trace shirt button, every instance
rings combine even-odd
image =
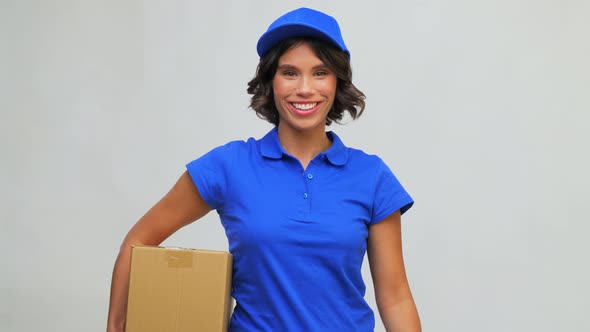
[[[307,178],[311,180],[313,177],[313,175],[312,174],[308,174],[307,177]]]
[[[303,196],[304,199],[307,199],[308,197],[308,193],[304,193]]]

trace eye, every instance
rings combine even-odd
[[[315,76],[319,76],[321,77],[330,75],[330,71],[326,70],[322,70],[324,69],[320,70],[319,70],[315,72],[314,73]]]
[[[296,72],[291,70],[285,70],[284,72],[283,70],[283,75],[286,76],[291,77],[296,76]]]

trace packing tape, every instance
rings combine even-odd
[[[192,267],[193,263],[193,254],[190,250],[169,249],[165,251],[165,256],[168,263],[168,268],[188,268]]]

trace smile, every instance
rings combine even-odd
[[[315,113],[319,108],[320,103],[316,102],[306,103],[299,103],[293,102],[289,104],[292,111],[292,112],[300,116],[308,116]]]
[[[306,111],[314,108],[317,104],[317,102],[315,103],[292,103],[293,106],[299,110]]]

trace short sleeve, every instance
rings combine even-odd
[[[373,204],[373,212],[371,218],[370,224],[378,223],[399,209],[402,215],[413,205],[414,201],[400,183],[396,177],[387,165],[381,161],[378,179],[376,186]]]
[[[202,198],[212,208],[218,210],[223,208],[227,191],[228,176],[231,172],[230,169],[233,161],[232,144],[228,144],[215,148],[199,158],[192,161],[185,166]]]

